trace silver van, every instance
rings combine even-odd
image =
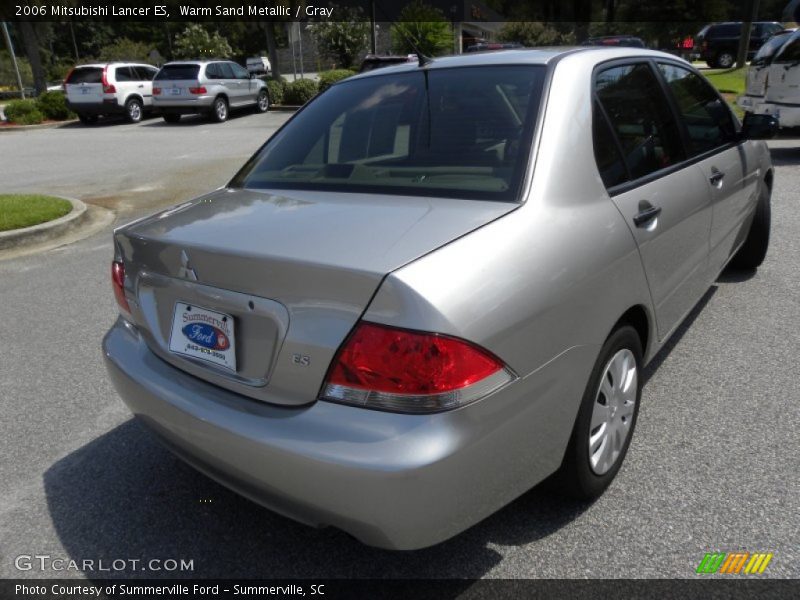
[[[251,76],[246,69],[234,62],[223,60],[212,61],[188,61],[172,62],[165,64],[157,74],[153,83],[153,104],[161,113],[165,121],[176,124],[183,114],[206,114],[215,122],[226,121],[232,108],[254,107],[257,112],[267,112],[270,103],[267,89],[264,82]]]

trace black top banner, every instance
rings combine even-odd
[[[290,21],[349,20],[354,19],[352,9],[365,20],[388,21],[403,21],[402,10],[409,3],[391,0],[157,0],[150,2],[143,0],[1,0],[0,5],[0,19],[8,21],[44,21],[89,20],[106,21],[121,20],[144,21]],[[424,0],[423,4],[437,10],[452,22],[487,22],[530,21],[582,23],[610,21],[619,22],[696,22],[730,20],[753,20],[753,0],[745,1],[728,0],[710,3],[699,2],[640,0],[634,3],[611,2],[607,0],[527,0],[523,3],[507,2],[492,2],[492,8],[479,0]],[[758,14],[758,20],[780,20],[783,13],[791,14],[794,0],[787,0],[786,7],[774,5],[769,14]]]

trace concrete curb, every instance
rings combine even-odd
[[[34,125],[3,126],[0,126],[0,133],[5,132],[24,131],[42,129],[46,129],[57,128],[65,125],[69,125],[78,122],[78,119],[72,119],[70,120],[60,121],[49,123]]]
[[[274,105],[270,104],[269,111],[282,112],[294,112],[302,108],[302,106],[288,105]]]
[[[25,228],[8,231],[0,232],[0,250],[25,246],[42,243],[67,233],[83,224],[89,216],[87,206],[80,200],[55,196],[70,201],[73,207],[70,213],[52,221]]]

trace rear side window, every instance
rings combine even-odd
[[[232,187],[290,189],[304,189],[494,200],[516,200],[529,155],[545,71],[543,67],[525,65],[421,70],[345,81],[327,90],[319,99],[311,102],[253,157],[231,183]]]
[[[593,139],[595,159],[602,179],[606,188],[610,188],[625,182],[628,178],[625,164],[612,131],[599,103],[595,102],[593,114]]]
[[[217,67],[221,72],[221,77],[224,79],[236,79],[230,63],[217,63]]]
[[[85,83],[89,84],[102,82],[102,68],[96,67],[78,67],[72,71],[66,81],[67,84],[78,84]]]
[[[685,158],[678,128],[658,80],[648,64],[639,63],[612,67],[598,73],[595,82],[597,98],[608,116],[612,128],[621,145],[625,161],[632,179],[637,179],[681,161]]]
[[[736,140],[736,130],[730,110],[712,87],[700,76],[685,68],[676,65],[660,63],[659,68],[666,80],[678,107],[689,138],[689,151],[692,156],[701,154],[732,142]]]
[[[178,64],[174,65],[165,65],[154,78],[157,80],[196,80],[199,72],[199,65],[185,64]]]

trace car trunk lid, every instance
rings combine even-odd
[[[302,404],[315,400],[331,358],[365,309],[386,274],[513,210],[518,204],[441,198],[393,197],[325,192],[275,192],[223,189],[134,223],[116,232],[117,249],[124,260],[133,294],[132,315],[152,350],[170,363],[221,386],[261,400],[287,404]],[[231,316],[235,326],[236,372],[179,355],[169,349],[180,302]]]

